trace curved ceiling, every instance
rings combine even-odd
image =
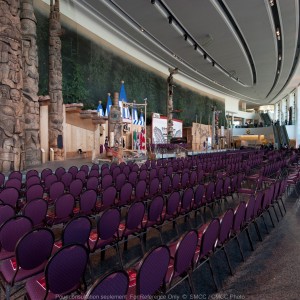
[[[84,0],[79,3],[89,10],[95,12],[122,34],[171,67],[177,67],[181,74],[222,93],[257,104],[265,104],[277,101],[279,96],[282,97],[296,87],[294,80],[299,72],[299,51],[300,47],[299,28],[299,0],[184,0]]]

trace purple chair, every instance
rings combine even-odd
[[[146,193],[146,197],[149,199],[150,199],[155,196],[159,193],[159,189],[160,183],[158,178],[156,177],[154,177],[154,178],[150,180],[148,189],[148,193]]]
[[[127,164],[123,169],[122,171],[125,175],[127,179],[128,177],[131,172],[130,168]]]
[[[47,198],[47,200],[49,203],[53,203],[54,202],[60,197],[64,194],[64,188],[65,188],[63,183],[59,181],[56,182],[55,182],[50,186],[49,193],[49,198]]]
[[[6,188],[1,191],[0,194],[0,202],[1,200],[4,204],[8,204],[13,207],[15,208],[13,209],[17,209],[18,205],[18,202],[19,194],[18,190],[12,187],[8,188]]]
[[[66,191],[70,191],[69,190],[70,185],[73,180],[73,175],[69,172],[67,172],[63,174],[61,178],[61,181],[64,185]]]
[[[197,173],[194,169],[190,174],[189,183],[189,187],[194,187],[197,183]]]
[[[90,220],[87,216],[79,216],[71,219],[64,227],[62,233],[62,240],[57,242],[54,244],[57,249],[59,249],[62,247],[73,244],[80,244],[84,246],[89,250],[90,250],[89,245],[89,238],[92,227],[92,224]]]
[[[38,176],[39,178],[39,172],[37,170],[33,169],[26,172],[26,181],[32,176]]]
[[[52,174],[50,174],[45,178],[44,187],[45,192],[47,192],[48,193],[52,184],[58,181],[56,175],[51,173]]]
[[[183,190],[187,188],[189,185],[189,172],[184,172],[186,173],[182,173],[180,184],[180,189],[184,189]]]
[[[73,215],[73,210],[75,203],[74,197],[70,194],[65,194],[61,196],[54,202],[54,210],[53,212],[49,212],[47,216],[47,224],[50,226],[57,225],[55,224],[65,223],[69,221]]]
[[[113,180],[115,182],[118,175],[121,174],[121,170],[119,166],[114,167],[113,169],[111,169]]]
[[[92,190],[87,190],[81,194],[79,200],[79,208],[75,208],[72,212],[76,215],[91,215],[95,213],[96,209],[97,195],[96,191]]]
[[[78,199],[83,189],[83,184],[82,180],[78,179],[76,179],[72,181],[70,185],[69,192],[74,198],[74,199]]]
[[[119,228],[119,234],[120,240],[124,240],[124,250],[127,250],[128,241],[128,237],[132,235],[134,235],[140,238],[141,239],[140,235],[138,235],[142,232],[143,228],[142,223],[145,213],[145,207],[143,202],[134,202],[129,208],[127,212],[125,221],[120,223]],[[141,245],[144,254],[144,250],[142,242]]]
[[[176,172],[173,176],[172,181],[172,188],[175,192],[176,191],[180,190],[180,175],[177,173]]]
[[[107,167],[102,169],[101,170],[101,178],[102,178],[106,175],[111,175],[110,169]]]
[[[169,194],[171,191],[172,184],[171,180],[169,176],[165,176],[162,180],[161,185],[161,194]]]
[[[27,180],[26,178],[25,186],[26,190],[32,186],[32,185],[41,184],[41,180],[40,180],[39,176],[31,175],[33,176],[30,176]]]
[[[139,180],[136,185],[135,187],[135,191],[133,197],[132,195],[132,200],[135,202],[139,201],[143,201],[145,198],[146,191],[147,185],[145,180]]]
[[[130,282],[128,294],[128,298],[149,299],[154,295],[157,295],[158,292],[162,292],[164,290],[165,278],[167,273],[170,260],[170,251],[168,247],[164,245],[162,245],[153,249],[146,254],[145,254],[143,258],[134,269],[129,269],[128,271]]]
[[[48,205],[47,201],[41,198],[42,199],[35,199],[27,203],[22,210],[22,215],[23,215],[31,219],[32,222],[34,227],[40,227],[45,225],[46,223],[46,218],[48,209]]]
[[[54,174],[55,174],[59,182],[60,181],[61,181],[62,176],[65,172],[66,174],[66,172],[65,168],[61,167],[60,167],[56,169]]]
[[[75,166],[73,166],[69,168],[68,171],[69,172],[72,174],[73,181],[76,177],[77,172],[78,174],[78,168]]]
[[[0,226],[6,221],[11,218],[15,216],[15,211],[13,207],[8,204],[5,204],[1,203],[0,206]]]
[[[227,243],[230,241],[230,235],[233,225],[234,213],[233,209],[229,209],[219,218],[220,222],[220,228],[219,233],[217,247],[218,245],[219,249],[224,251],[231,275],[233,275],[233,271],[226,248]]]
[[[83,282],[84,290],[86,287],[84,276],[88,260],[88,251],[83,245],[71,244],[73,245],[68,245],[62,248],[51,257],[46,266],[44,272],[27,280],[25,288],[26,288],[27,297],[30,299],[53,299],[67,295],[81,289]]]
[[[116,203],[117,206],[124,206],[130,204],[132,196],[132,192],[133,188],[131,184],[132,183],[126,182],[122,187],[120,191],[119,196]]]
[[[42,185],[38,184],[34,185],[33,185],[28,188],[25,194],[26,202],[28,203],[33,200],[43,198],[44,194],[44,189]]]
[[[84,170],[79,170],[76,175],[75,177],[76,179],[80,179],[81,180],[83,184],[85,184],[87,175],[86,174]]]
[[[8,177],[8,179],[16,179],[20,181],[21,183],[22,181],[22,173],[19,171],[14,171],[10,173]]]
[[[242,229],[246,231],[247,235],[252,251],[254,251],[253,243],[250,234],[249,229],[250,223],[251,225],[254,217],[254,212],[255,202],[256,200],[254,195],[251,195],[249,199],[246,204],[246,206],[245,217],[242,225]]]
[[[183,193],[181,199],[181,204],[179,208],[179,215],[185,216],[185,220],[187,218],[189,218],[189,213],[191,212],[193,200],[194,198],[194,192],[192,188],[187,188]],[[189,220],[190,222],[190,219]]]
[[[101,191],[105,190],[107,187],[108,189],[108,187],[113,185],[113,179],[112,175],[108,174],[107,174],[101,177],[101,183],[100,187]]]
[[[173,191],[175,192],[171,193],[167,200],[167,202],[165,210],[162,215],[162,217],[164,221],[169,220],[175,221],[175,220],[177,217],[179,212],[180,202],[181,197],[179,192],[177,191]],[[173,222],[174,228],[175,226],[175,222]],[[177,231],[177,226],[176,229]]]
[[[114,186],[110,186],[107,188],[102,192],[101,199],[100,203],[97,203],[96,206],[97,212],[102,211],[114,205],[116,200],[117,192],[116,188]]]
[[[199,231],[198,229],[198,233],[199,247],[196,249],[200,252],[199,253],[195,255],[195,261],[196,269],[200,268],[201,266],[207,262],[209,263],[209,267],[211,272],[211,274],[217,291],[218,287],[214,276],[212,267],[210,259],[211,257],[214,253],[217,242],[219,236],[220,228],[220,224],[219,219],[216,219],[216,218],[211,220],[211,221],[208,225],[206,224],[200,227]]]
[[[92,168],[88,175],[88,178],[94,177],[99,178],[100,176],[99,170],[93,169]]]
[[[97,177],[92,177],[94,176],[90,177],[89,177],[86,182],[86,189],[89,190],[93,190],[97,192],[98,192],[98,186],[99,182]]]
[[[168,293],[176,286],[185,280],[187,280],[191,293],[194,294],[194,290],[191,275],[193,268],[195,252],[196,252],[198,239],[197,233],[195,230],[191,230],[184,235],[176,242],[169,245],[170,255],[171,259],[165,279],[166,284],[166,288],[165,292]]]
[[[241,246],[239,240],[238,236],[242,228],[243,223],[245,218],[246,208],[246,203],[243,201],[241,201],[236,209],[235,208],[234,214],[234,218],[233,222],[232,233],[231,231],[232,238],[236,239],[238,244],[241,255],[243,261],[245,261]]]
[[[126,182],[126,175],[123,173],[121,173],[117,175],[115,179],[115,186],[118,192],[120,191],[122,187]]]
[[[6,292],[6,299],[10,299],[10,294],[11,288],[13,288],[15,284],[25,280],[43,271],[43,270],[51,255],[52,250],[54,242],[54,235],[52,231],[48,229],[44,228],[35,229],[25,234],[18,242],[15,249],[15,257],[6,260],[1,263],[0,267],[0,271],[3,279]]]
[[[99,171],[100,167],[99,169],[99,164],[94,164],[91,166],[91,170],[95,170]]]
[[[130,172],[128,176],[128,182],[129,182],[135,187],[137,180],[138,176],[137,172]]]
[[[43,169],[41,173],[41,181],[44,183],[47,176],[48,176],[52,174],[53,174],[52,170],[48,168],[44,169]]]
[[[32,221],[28,217],[22,216],[14,216],[3,223],[0,228],[0,261],[13,257],[15,253],[15,247],[20,238],[28,232],[33,229]]]
[[[133,164],[131,168],[131,171],[135,172],[139,172],[139,166],[137,164]]]
[[[109,273],[102,276],[97,280],[94,283],[89,289],[84,297],[84,300],[95,299],[107,299],[111,298],[120,299],[126,299],[128,288],[129,282],[129,278],[127,273],[123,269],[118,271],[114,271]]]
[[[193,211],[194,209],[195,211],[195,218],[197,213],[203,206],[203,201],[205,193],[205,186],[203,184],[199,184],[196,189],[194,193],[194,200],[192,204]]]
[[[211,205],[214,204],[214,199],[215,199],[214,195],[215,189],[215,184],[214,182],[210,182],[206,185],[205,194],[203,200],[203,204],[205,204],[205,207],[210,209],[211,216],[213,217],[213,213],[211,209],[210,208]],[[205,209],[204,208],[204,213],[205,211]]]
[[[5,183],[5,188],[14,188],[18,190],[19,191],[20,191],[22,186],[22,182],[17,178],[12,178],[8,179]]]
[[[123,266],[122,260],[119,249],[118,245],[119,235],[119,227],[121,219],[121,214],[118,208],[111,208],[106,210],[105,210],[98,220],[96,230],[92,230],[89,238],[89,242],[90,250],[92,253],[101,248],[101,255],[102,261],[105,257],[105,253],[106,247],[114,247],[118,255],[120,263]]]
[[[86,178],[88,176],[89,172],[89,166],[87,165],[83,165],[80,167],[80,171],[84,171],[86,175]]]
[[[146,181],[147,181],[148,175],[147,170],[142,170],[139,174],[139,181],[143,180]]]

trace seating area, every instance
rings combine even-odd
[[[290,151],[241,150],[234,153],[228,152],[203,154],[189,157],[173,159],[148,160],[141,164],[131,163],[72,166],[67,170],[62,167],[52,170],[48,168],[41,171],[31,170],[24,173],[14,172],[7,175],[0,174],[0,252],[1,296],[7,299],[26,294],[29,299],[50,299],[55,295],[81,295],[87,299],[93,295],[114,295],[119,296],[132,295],[149,296],[161,293],[168,294],[177,289],[187,289],[191,295],[199,293],[198,284],[202,281],[204,272],[208,284],[203,293],[214,293],[222,289],[224,279],[217,278],[218,268],[211,261],[224,252],[222,266],[228,276],[236,273],[232,261],[246,261],[245,252],[255,252],[259,242],[277,226],[286,215],[285,201],[291,192],[298,193],[297,186],[300,179],[297,153]],[[236,246],[238,255],[232,257],[228,249]]]

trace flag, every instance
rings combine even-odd
[[[135,104],[135,100],[134,99],[132,110],[132,123],[137,125],[138,123],[139,122],[137,109]]]
[[[97,115],[101,117],[105,116],[104,115],[103,110],[102,103],[100,100],[97,108]]]
[[[105,116],[108,117],[110,110],[111,104],[112,106],[112,101],[110,95],[110,93],[108,93],[108,95],[106,107]]]
[[[138,125],[144,126],[145,122],[144,121],[144,117],[142,109],[141,111],[139,120]]]
[[[122,117],[126,119],[130,119],[130,112],[127,103],[128,103],[125,88],[124,81],[121,81],[121,86],[119,96],[119,105],[121,109],[122,115]]]

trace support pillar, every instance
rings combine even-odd
[[[299,85],[296,89],[295,96],[295,102],[296,106],[295,108],[296,112],[295,125],[296,131],[295,129],[296,142],[296,146],[297,148],[300,144],[300,130],[296,130],[300,128],[300,89]]]

